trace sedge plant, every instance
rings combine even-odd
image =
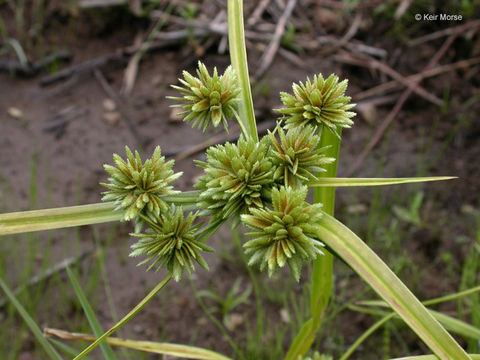
[[[104,183],[103,203],[63,208],[21,212],[0,215],[0,235],[115,221],[128,221],[132,223],[132,255],[148,270],[166,269],[167,274],[149,294],[115,325],[100,335],[99,324],[95,323],[95,336],[89,336],[50,330],[48,334],[66,339],[90,341],[89,345],[73,359],[81,359],[104,341],[110,345],[194,359],[231,359],[227,356],[210,350],[184,345],[128,340],[112,337],[116,331],[135,316],[170,281],[184,281],[185,272],[190,273],[198,266],[208,270],[208,265],[202,255],[215,250],[205,243],[227,219],[246,232],[248,240],[242,245],[250,267],[257,267],[269,277],[280,268],[288,267],[294,279],[299,282],[304,264],[313,263],[309,316],[297,334],[292,334],[292,341],[284,356],[284,360],[328,360],[330,355],[310,352],[318,330],[322,327],[333,286],[333,260],[337,256],[353,269],[382,299],[381,305],[390,308],[387,320],[396,316],[412,329],[433,354],[410,359],[470,360],[478,357],[466,353],[445,328],[455,331],[449,319],[427,309],[377,255],[360,238],[333,216],[336,186],[375,186],[451,179],[446,177],[360,179],[336,177],[342,132],[354,126],[354,105],[346,94],[348,82],[333,74],[326,76],[318,74],[292,85],[291,91],[279,94],[283,106],[276,110],[279,115],[277,126],[261,139],[256,128],[246,54],[241,0],[228,0],[228,20],[231,66],[222,74],[216,69],[210,71],[200,62],[195,75],[184,71],[180,84],[172,86],[179,94],[170,98],[180,108],[184,120],[203,130],[221,125],[227,130],[230,118],[237,121],[243,131],[238,141],[210,147],[206,152],[206,160],[195,163],[204,173],[195,185],[195,190],[182,192],[175,189],[175,180],[183,174],[174,172],[174,162],[165,160],[158,145],[150,158],[143,160],[139,153],[126,147],[125,155],[113,154],[113,165],[104,165],[109,178]],[[51,358],[60,357],[46,342],[43,346]],[[314,203],[307,202],[307,194],[310,188],[314,190]],[[112,358],[110,347],[103,346],[104,353]],[[92,319],[92,311],[81,298]]]

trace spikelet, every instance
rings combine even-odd
[[[292,84],[293,95],[285,92],[280,93],[281,100],[285,108],[275,110],[284,115],[283,117],[286,121],[285,129],[289,129],[308,124],[315,126],[325,126],[338,136],[337,127],[344,128],[350,128],[353,124],[352,117],[356,115],[355,113],[350,111],[356,104],[350,104],[351,97],[345,96],[345,92],[348,84],[348,80],[344,80],[340,83],[338,77],[332,74],[325,80],[321,74],[314,76],[313,83],[308,77],[305,83]]]
[[[172,182],[181,176],[183,173],[175,173],[172,169],[174,162],[173,160],[165,162],[165,158],[161,154],[161,150],[159,146],[156,147],[151,158],[142,163],[139,153],[135,150],[135,156],[127,146],[125,148],[127,157],[126,161],[116,154],[113,155],[115,166],[108,165],[104,165],[105,170],[110,174],[109,183],[100,183],[110,190],[103,192],[102,201],[113,201],[117,206],[116,210],[120,210],[124,211],[122,219],[126,221],[137,218],[141,214],[153,219],[159,216],[160,212],[167,210],[167,205],[160,195],[172,194],[178,192],[173,190]]]
[[[277,269],[283,267],[287,262],[295,279],[299,281],[302,261],[315,259],[318,255],[323,254],[322,250],[323,244],[318,238],[316,231],[316,224],[322,216],[321,204],[311,205],[305,202],[308,188],[304,187],[295,188],[287,187],[272,190],[272,201],[273,209],[250,209],[250,214],[241,215],[242,222],[253,231],[246,234],[255,238],[244,243],[245,252],[250,255],[249,265],[260,263],[260,271],[268,267],[269,277]]]

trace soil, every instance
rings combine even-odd
[[[39,86],[39,80],[48,73],[26,78],[0,73],[0,174],[3,185],[0,197],[5,212],[25,210],[32,206],[31,187],[32,164],[36,165],[37,207],[56,207],[99,202],[102,188],[98,183],[107,180],[102,165],[111,162],[112,153],[123,154],[125,145],[136,149],[141,146],[121,114],[126,114],[144,143],[143,154],[150,154],[158,144],[166,154],[178,153],[213,136],[212,131],[206,135],[184,123],[171,119],[171,102],[164,97],[175,94],[168,86],[176,83],[184,67],[192,73],[197,60],[194,49],[188,43],[145,54],[141,62],[132,95],[120,98],[123,106],[107,114],[111,99],[93,73],[88,72],[47,87]],[[460,269],[474,236],[475,219],[471,214],[480,208],[480,169],[478,161],[480,154],[479,89],[479,64],[422,81],[423,88],[448,102],[444,110],[415,95],[410,96],[379,144],[369,155],[354,177],[409,177],[419,175],[456,175],[458,180],[420,186],[425,193],[422,229],[413,230],[406,224],[408,238],[402,240],[404,249],[418,266],[428,265],[418,281],[417,295],[423,299],[457,291],[459,278],[447,276],[441,254],[452,253],[456,269]],[[169,284],[168,291],[156,298],[125,329],[122,335],[148,340],[193,344],[228,354],[232,351],[227,341],[200,308],[186,280],[179,284]],[[138,31],[145,29],[145,23],[122,9],[107,22],[101,22],[102,15],[90,12],[76,20],[73,31],[61,22],[66,14],[51,12],[51,24],[43,39],[48,48],[62,43],[74,55],[69,67],[111,53],[132,44]],[[387,80],[381,72],[338,62],[333,55],[323,56],[325,49],[321,47],[301,55],[306,66],[298,67],[278,55],[262,80],[255,85],[255,100],[259,121],[277,118],[270,109],[280,107],[278,91],[289,91],[291,84],[319,72],[326,74],[334,72],[349,81],[349,93],[357,103],[354,95]],[[136,266],[136,259],[127,258],[129,224],[122,224],[106,253],[106,265],[117,313],[123,314],[130,310],[161,277],[162,273],[146,273]],[[446,39],[442,38],[411,48],[393,34],[381,35],[386,24],[379,22],[363,24],[355,39],[386,50],[388,65],[405,75],[419,73]],[[212,243],[223,256],[207,256],[210,272],[199,270],[194,275],[196,287],[200,289],[213,288],[225,296],[237,278],[243,279],[243,290],[249,276],[241,265],[228,260],[233,250],[227,229],[223,229]],[[338,175],[345,175],[394,105],[390,103],[370,108],[373,114],[359,113],[353,129],[344,131]],[[370,316],[345,311],[335,323],[346,344],[351,344],[373,321]],[[440,61],[442,65],[479,55],[479,36],[477,32],[459,38]],[[185,173],[175,184],[179,189],[190,190],[201,171],[191,161],[204,157],[201,153],[176,163],[175,169]],[[100,68],[112,88],[119,94],[126,65],[117,62]],[[245,339],[248,334],[245,319],[255,317],[253,301],[234,310],[242,319],[233,333],[235,338]],[[210,67],[217,66],[221,72],[229,63],[228,55],[218,55],[215,46],[205,49],[201,60]],[[367,214],[359,215],[357,233],[364,236],[368,230],[360,223],[367,217],[373,191],[356,191],[355,204],[366,205]],[[339,190],[337,207],[340,220],[349,222],[352,192]],[[385,211],[389,211],[388,199],[403,199],[413,191],[391,186],[385,189],[382,201]],[[40,323],[63,329],[65,323],[55,317],[55,303],[46,306],[48,312],[39,315]],[[57,260],[74,255],[76,251],[67,252],[62,244],[66,232],[55,232],[54,236]],[[91,227],[83,227],[80,232],[82,249],[91,249],[94,232]],[[271,300],[266,305],[268,317],[274,324],[284,306]],[[325,16],[326,30],[341,34],[347,24],[330,30],[328,17],[338,14],[314,6],[318,16]],[[411,39],[447,26],[436,23],[408,32]],[[114,322],[105,304],[98,308],[99,318],[106,328]],[[250,68],[255,69],[262,54],[260,50],[249,46]],[[347,298],[351,298],[364,287],[360,281],[349,281]],[[63,110],[67,117],[78,110],[79,116],[52,130]],[[20,359],[32,359],[31,338],[22,348]],[[357,359],[375,359],[368,355],[374,344],[361,348]],[[352,278],[351,271],[339,264],[339,278]],[[411,335],[407,340],[414,351],[423,350]],[[87,274],[94,261],[89,259],[82,265]],[[461,236],[471,240],[459,246],[454,240]],[[96,299],[100,305],[107,302],[102,291]],[[97,226],[103,236],[108,233],[108,226]],[[12,116],[12,107],[21,110],[21,116]],[[282,342],[287,345],[292,334],[287,334]],[[7,272],[11,282],[16,276]]]

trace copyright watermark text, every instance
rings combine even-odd
[[[430,14],[432,13],[418,14],[418,12],[415,16],[415,20],[420,21],[461,21],[463,20],[462,15],[458,14],[444,14],[446,13],[438,14]]]

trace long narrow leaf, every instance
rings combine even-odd
[[[118,322],[86,348],[78,355],[73,360],[78,360],[83,358],[106,339],[130,320],[153,299],[153,297],[172,279],[172,274],[168,274],[165,278],[150,291],[134,308]]]
[[[425,343],[441,360],[472,360],[469,356],[451,336],[379,257],[359,238],[344,225],[329,215],[325,214],[320,222],[318,229],[318,234],[323,241],[372,287]]]
[[[436,177],[425,177],[403,178],[344,178],[326,177],[322,177],[317,180],[312,181],[308,183],[309,186],[314,187],[349,187],[372,186],[380,186],[425,182],[440,181],[456,179],[458,177],[444,176],[438,176]]]
[[[78,299],[81,305],[93,332],[96,337],[100,337],[104,332],[97,318],[80,285],[76,277],[70,269],[71,268],[67,267],[67,273]],[[106,360],[115,360],[116,356],[111,348],[106,342],[100,344],[101,349],[104,356]]]
[[[468,338],[480,341],[480,329],[477,328],[469,324],[462,320],[452,317],[440,312],[434,310],[428,309],[431,315],[437,320],[449,331],[456,334],[461,336],[464,338]],[[351,308],[356,311],[368,313],[368,312],[373,311],[381,315],[389,315],[384,311],[380,310],[379,312],[372,309],[368,308],[370,310],[364,311],[365,308],[357,306],[352,306]],[[374,306],[378,306],[389,307],[385,302],[374,301]],[[425,302],[422,303],[426,306]],[[368,306],[373,306],[369,304]],[[397,317],[399,315],[395,314]]]
[[[114,211],[115,205],[112,203],[97,203],[93,204],[28,211],[0,214],[0,236],[3,235],[64,228],[102,223],[106,222],[119,221],[122,215],[121,211]],[[190,191],[180,194],[166,195],[161,197],[167,202],[182,205],[186,207],[195,205],[197,201],[198,191]]]
[[[107,338],[107,342],[112,345],[146,352],[166,355],[190,359],[209,360],[233,360],[228,357],[210,350],[192,346],[168,343],[160,343],[148,341],[140,341],[117,338]],[[46,329],[46,333],[50,336],[54,336],[63,339],[68,340],[87,341],[91,342],[95,340],[95,336],[84,334],[70,333],[62,330],[54,329]]]
[[[119,221],[121,217],[121,212],[114,212],[114,205],[111,203],[98,203],[86,205],[29,211],[0,214],[0,235],[4,235],[54,229],[64,228],[115,221]]]
[[[2,278],[0,278],[0,286],[3,290],[23,319],[37,340],[43,348],[48,355],[49,358],[53,360],[62,360],[62,358],[52,345],[44,337],[42,332],[31,316],[30,316],[26,310],[17,299]]]

